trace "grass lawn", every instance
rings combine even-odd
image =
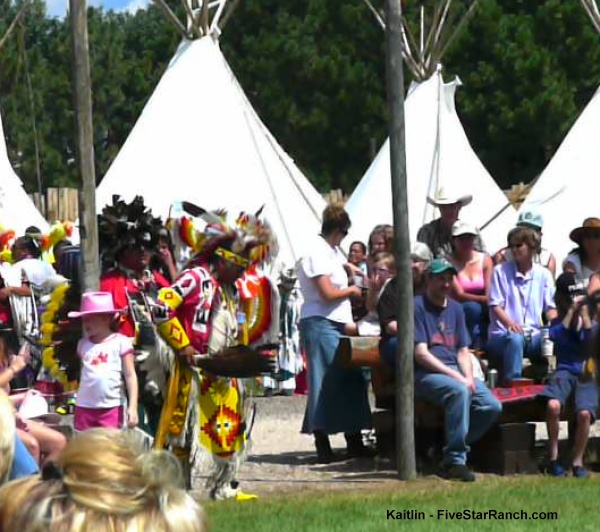
[[[347,532],[396,529],[456,531],[461,530],[523,530],[532,531],[543,530],[600,531],[600,476],[596,475],[589,479],[557,479],[539,476],[511,477],[485,477],[472,484],[464,484],[428,479],[419,480],[408,484],[400,483],[380,489],[374,489],[372,483],[360,491],[322,491],[280,494],[243,503],[229,501],[204,503],[211,531],[233,531],[250,532],[340,531]],[[468,520],[453,518],[443,512],[458,512],[466,510],[477,512],[495,510],[499,512],[557,512],[556,520],[491,520]],[[422,520],[387,519],[388,510],[399,512],[410,510],[425,513]],[[443,511],[439,519],[438,511]]]

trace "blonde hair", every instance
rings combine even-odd
[[[14,457],[14,449],[16,433],[15,416],[13,407],[7,394],[2,390],[0,390],[0,485],[7,481],[12,465]]]
[[[174,456],[163,451],[142,452],[127,433],[103,429],[93,429],[76,436],[64,450],[52,474],[45,472],[40,476],[18,480],[0,488],[0,531],[53,532],[114,531],[133,532],[202,532],[206,529],[203,512],[199,504],[180,487],[182,479],[181,468]]]
[[[396,263],[395,258],[393,254],[388,252],[379,252],[374,256],[373,261],[373,265],[384,265],[389,269],[395,272],[396,270]]]

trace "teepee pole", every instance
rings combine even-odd
[[[225,13],[219,26],[219,27],[222,31],[223,29],[229,21],[237,8],[239,6],[240,0],[233,0],[229,5],[228,9]]]
[[[374,7],[370,1],[371,0],[363,0],[369,9],[375,17],[377,21],[383,30],[385,31],[386,27],[385,22],[380,14]]]
[[[581,0],[581,2],[588,15],[594,26],[597,31],[600,32],[600,11],[597,4],[596,4],[595,0]]]
[[[409,67],[415,78],[419,81],[423,80],[427,78],[427,73],[423,66],[423,62],[422,57],[415,57],[415,53],[414,51],[418,49],[415,39],[408,25],[403,22],[402,32],[403,56],[409,65]]]
[[[420,34],[419,41],[420,39],[419,48],[419,52],[421,60],[422,61],[424,57],[424,53],[425,49],[424,46],[425,24],[425,10],[423,5],[421,5],[420,12]]]
[[[189,33],[185,27],[180,21],[170,7],[166,4],[165,0],[152,0],[163,12],[167,20],[173,24],[178,31],[179,31],[183,38],[188,38],[190,37]]]
[[[445,41],[442,45],[438,55],[439,59],[442,57],[466,24],[472,17],[474,13],[479,0],[474,0],[465,14],[461,19],[458,24],[454,30]]]
[[[209,31],[209,0],[202,0],[200,17],[200,21],[203,32],[204,35],[208,35]]]
[[[195,36],[199,38],[203,36],[202,31],[194,15],[192,7],[189,0],[181,0],[187,17],[188,26],[187,30],[193,32]]]
[[[436,68],[437,61],[432,63],[432,60],[438,49],[439,51],[439,44],[443,29],[445,25],[452,0],[447,0],[442,13],[441,17],[437,26],[435,29],[435,34],[434,38],[432,42],[432,48],[428,58],[428,68]]]
[[[425,58],[430,54],[430,50],[435,46],[435,38],[436,30],[440,22],[442,9],[442,3],[436,3],[433,12],[431,23],[427,33],[427,37],[425,41],[424,52],[423,56],[424,58],[424,64],[425,62]]]
[[[213,18],[210,26],[209,33],[212,34],[213,32],[218,26],[219,21],[222,15],[224,9],[227,2],[227,0],[220,0],[217,10]]]
[[[31,0],[26,0],[20,8],[15,17],[4,34],[0,42],[0,50],[6,42],[13,32],[18,23],[19,23],[25,14],[31,3]]]

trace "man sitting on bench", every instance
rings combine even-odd
[[[475,481],[475,475],[466,465],[469,444],[475,442],[485,434],[501,412],[501,404],[481,381],[474,379],[471,356],[468,348],[470,341],[465,322],[464,312],[461,305],[448,297],[456,270],[446,259],[435,259],[427,267],[425,295],[415,297],[415,396],[443,408],[445,412],[445,440],[441,476],[448,479],[464,481]]]

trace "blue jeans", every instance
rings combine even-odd
[[[522,377],[523,358],[526,357],[534,361],[542,361],[541,333],[532,336],[528,340],[523,334],[508,332],[503,335],[493,335],[489,337],[487,345],[488,354],[492,367],[497,368],[499,373],[499,381],[503,383]]]
[[[327,434],[334,434],[340,432],[354,434],[371,427],[371,415],[367,391],[367,385],[361,368],[344,368],[335,357],[343,325],[318,316],[313,316],[299,320],[301,344],[306,353],[307,361],[308,394],[305,414],[301,432],[306,433],[323,432]]]
[[[478,348],[485,346],[485,337],[486,329],[484,321],[487,315],[487,306],[483,304],[473,301],[466,301],[461,304],[464,311],[466,326],[471,339],[471,347]]]
[[[443,408],[445,412],[445,445],[443,452],[445,465],[466,464],[467,454],[470,450],[469,445],[479,439],[488,431],[499,415],[502,409],[500,402],[481,381],[475,380],[476,387],[474,392],[470,393],[466,386],[455,379],[446,375],[437,373],[418,374],[415,384],[415,396]]]
[[[38,467],[34,459],[18,436],[15,436],[15,444],[13,460],[9,476],[9,480],[15,480],[22,477],[33,475],[39,472]]]

